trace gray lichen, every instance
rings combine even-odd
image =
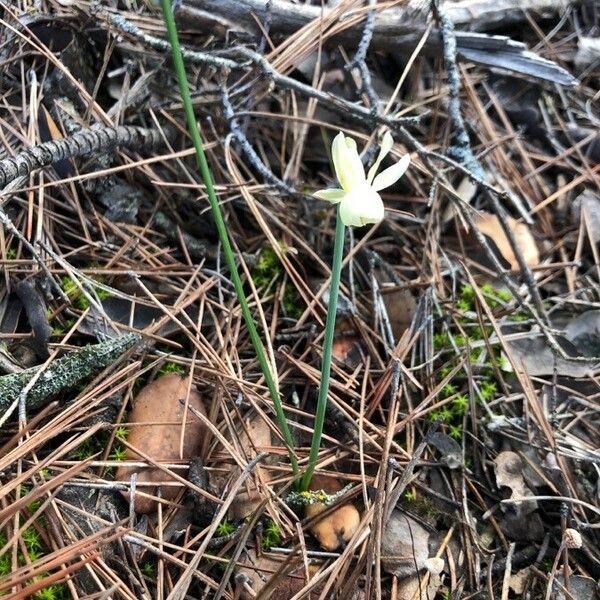
[[[128,333],[107,341],[93,345],[89,345],[73,351],[53,361],[39,377],[27,394],[25,400],[28,411],[36,410],[52,400],[59,392],[67,390],[79,384],[111,364],[122,354],[140,341],[141,337],[136,334]],[[27,385],[38,372],[41,367],[34,367],[20,372],[0,377],[0,412],[5,411],[19,396]]]

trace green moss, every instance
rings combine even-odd
[[[68,590],[66,584],[55,584],[44,588],[33,594],[32,598],[35,600],[61,600],[65,599],[69,597]]]
[[[257,289],[261,290],[266,288],[282,274],[283,270],[278,257],[274,250],[270,247],[264,247],[260,252],[257,262],[252,272],[252,278]]]
[[[475,306],[476,296],[473,286],[469,285],[463,285],[461,288],[459,301],[463,301],[467,307],[468,305],[468,310],[474,310]]]
[[[530,319],[530,317],[527,313],[523,312],[518,312],[508,315],[508,319],[511,321],[518,322],[526,321]]]
[[[6,551],[0,558],[0,577],[8,575],[12,572],[12,568],[10,552]],[[4,532],[0,532],[0,549],[4,547],[7,542],[7,538]]]
[[[465,336],[461,334],[454,336],[454,341],[455,343],[459,348],[464,346],[467,344],[468,338]]]
[[[186,373],[186,369],[180,365],[170,361],[165,361],[158,371],[158,375],[164,375],[172,373],[175,373],[183,377]]]
[[[284,270],[276,253],[271,247],[264,247],[260,252],[257,262],[252,271],[252,279],[258,291],[263,291],[276,282],[283,278]],[[286,285],[282,300],[282,306],[284,314],[291,318],[298,318],[302,312],[302,306],[300,297],[293,285]],[[281,249],[284,253],[287,249],[282,244]]]
[[[484,400],[489,401],[493,399],[497,391],[497,386],[495,382],[489,380],[485,380],[480,384],[479,389],[481,395]]]
[[[126,440],[129,432],[127,428],[123,426],[118,426],[115,432],[115,437],[120,440]]]
[[[236,531],[237,527],[232,521],[227,518],[224,518],[217,527],[216,532],[218,537],[222,537],[227,536],[231,534]]]
[[[476,364],[479,362],[481,355],[481,349],[476,349],[469,352],[469,362],[472,364]]]
[[[452,404],[452,410],[455,415],[460,416],[464,415],[468,409],[469,405],[469,398],[465,395],[460,395],[453,399]]]
[[[30,526],[23,531],[22,536],[23,541],[28,551],[36,551],[42,549],[42,544],[41,537],[38,531],[32,526]]]
[[[443,397],[447,397],[452,396],[457,393],[458,390],[456,385],[452,384],[453,383],[448,383],[443,387],[441,392]]]
[[[302,308],[299,295],[294,287],[288,284],[285,289],[283,296],[282,303],[284,314],[289,317],[297,320],[301,315],[303,311]]]
[[[155,568],[153,564],[149,562],[144,562],[141,567],[141,571],[145,576],[150,578],[154,577],[155,573]]]
[[[456,304],[456,308],[462,313],[466,313],[471,311],[472,310],[471,305],[468,301],[463,299],[459,299]]]
[[[448,423],[452,420],[453,416],[453,414],[450,408],[446,405],[438,411],[439,417],[444,423]]]
[[[433,335],[433,340],[434,348],[439,350],[440,349],[448,349],[450,346],[450,341],[449,337],[447,333],[438,333]]]
[[[412,489],[414,490],[409,490],[404,493],[404,499],[408,502],[415,502],[417,499],[417,495],[416,490]]]
[[[79,460],[83,461],[93,456],[96,452],[93,441],[89,438],[85,439],[73,452],[74,457]]]
[[[448,432],[449,436],[457,440],[458,440],[462,439],[463,431],[461,426],[459,425],[451,425],[449,428]]]
[[[432,423],[434,423],[442,420],[442,418],[439,411],[435,410],[428,414],[428,420]]]
[[[78,286],[69,276],[66,276],[61,279],[61,286],[64,292],[67,296],[74,307],[82,311],[89,308],[89,301],[81,291]],[[112,295],[106,289],[96,288],[95,292],[99,300],[106,299]],[[97,281],[101,282],[98,278]]]
[[[270,520],[269,521],[263,532],[262,545],[263,549],[269,551],[273,546],[278,546],[281,542],[282,536],[281,531],[278,525],[274,521]]]
[[[109,458],[114,461],[125,461],[127,454],[127,449],[120,444],[115,444]]]

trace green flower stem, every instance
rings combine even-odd
[[[221,210],[216,195],[211,172],[206,159],[199,127],[196,120],[192,103],[175,22],[170,0],[161,0],[164,18],[171,47],[174,66],[178,81],[188,128],[196,153],[197,165],[206,188],[209,201],[219,237],[245,322],[269,391],[283,438],[288,450],[294,475],[297,476],[299,472],[298,462],[294,451],[294,443],[287,422],[277,387],[266,354],[264,346],[257,331],[243,288],[242,282],[238,272],[233,251]]]
[[[334,336],[343,256],[345,231],[345,226],[340,217],[338,206],[336,226],[330,290],[323,347],[323,356],[320,387],[308,465],[301,481],[300,491],[307,491],[315,469],[320,448],[327,403],[329,388]]]

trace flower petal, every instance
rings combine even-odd
[[[312,194],[316,198],[334,203],[340,202],[347,193],[342,189],[336,188],[330,188],[317,191]]]
[[[390,151],[393,145],[393,138],[390,132],[387,130],[381,142],[380,149],[378,156],[375,162],[369,170],[367,178],[367,182],[370,183],[372,182],[383,159],[385,158]]]
[[[351,138],[346,138],[341,131],[334,139],[332,146],[332,156],[337,178],[342,188],[347,192],[365,183],[365,174],[363,165],[358,153],[355,141]]]
[[[384,214],[384,207],[380,195],[367,185],[363,185],[362,187],[345,196],[340,203],[339,215],[343,223],[348,226],[354,226],[358,227],[371,223],[378,223],[383,220]]]
[[[379,191],[392,185],[402,177],[408,168],[410,161],[410,155],[407,154],[394,165],[381,172],[374,180],[372,185],[374,190]]]

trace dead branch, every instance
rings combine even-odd
[[[576,85],[577,81],[570,73],[555,63],[528,51],[525,45],[504,36],[487,35],[473,31],[456,31],[457,58],[462,61],[471,62],[569,86]],[[188,0],[180,6],[177,15],[186,28],[195,27],[205,30],[213,28],[239,30],[258,36],[257,20],[265,19],[265,3],[261,0]],[[514,0],[490,2],[468,0],[463,2],[449,4],[446,8],[449,20],[457,27],[466,26],[470,29],[483,30],[496,24],[524,20],[525,10],[539,10],[554,12],[564,8],[564,3],[557,0],[531,0],[525,3]],[[371,48],[390,51],[412,51],[424,34],[426,25],[426,13],[409,5],[409,7],[379,11],[375,18]],[[285,0],[275,0],[270,4],[272,33],[289,34],[327,15],[328,9],[322,10],[320,6],[294,4]],[[340,19],[340,24],[347,20],[348,26],[333,36],[336,41],[357,45],[362,37],[363,28],[356,18]],[[422,50],[428,55],[442,56],[442,44],[439,30],[432,30]]]
[[[487,0],[464,0],[457,2],[447,3],[445,7],[448,17],[456,27],[467,27],[471,30],[484,31],[501,23],[503,26],[525,20],[525,12],[557,13],[565,8],[565,4],[580,5],[579,1],[565,2],[561,0],[500,0],[494,3]],[[182,4],[181,11],[189,6],[217,16],[221,22],[228,22],[231,27],[239,29],[241,24],[250,31],[258,31],[257,20],[264,19],[267,11],[264,0],[187,0]],[[273,0],[270,7],[272,32],[290,33],[323,16],[327,15],[331,8],[322,8],[318,5],[292,3],[287,0]],[[415,34],[414,17],[420,18],[424,22],[427,8],[423,3],[414,1],[403,7],[380,11],[376,17],[374,30],[375,36],[392,37]],[[358,28],[354,33],[359,40],[362,31]]]

